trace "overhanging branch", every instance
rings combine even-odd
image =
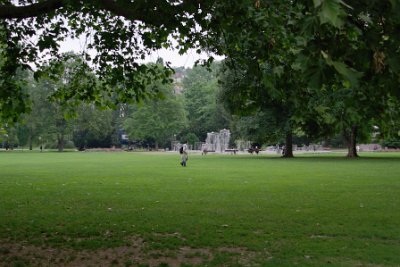
[[[180,9],[178,6],[174,8],[172,13],[170,4],[165,1],[155,0],[137,0],[133,2],[120,1],[108,0],[99,0],[93,2],[101,9],[109,12],[115,15],[120,16],[132,21],[134,20],[138,20],[150,25],[159,26],[164,24],[168,24],[173,22],[175,15]]]
[[[91,8],[107,11],[114,15],[123,17],[129,20],[139,20],[152,25],[159,26],[165,24],[174,23],[176,13],[182,12],[182,5],[172,6],[166,1],[138,0],[132,2],[109,0],[86,0],[85,5]],[[83,5],[77,1],[76,5],[69,6],[75,0],[70,1],[60,0],[47,0],[24,6],[17,6],[10,4],[4,4],[0,5],[0,19],[23,19],[40,16],[55,11],[60,8],[70,6],[78,12]],[[188,4],[184,3],[183,6]]]
[[[49,0],[25,6],[15,6],[10,4],[6,4],[0,5],[0,19],[23,19],[32,17],[36,17],[56,10],[64,6],[65,2],[62,0]]]

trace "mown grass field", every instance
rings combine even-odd
[[[66,153],[46,152],[4,152],[0,153],[0,266],[239,266],[400,266],[400,153],[364,153],[360,159],[350,160],[336,154],[306,155],[291,159],[260,155],[191,155],[186,169],[179,165],[179,155],[174,153],[90,152],[70,152]]]

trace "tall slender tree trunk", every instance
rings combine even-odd
[[[63,152],[64,146],[64,135],[62,134],[58,134],[57,136],[58,146],[58,150],[59,152]]]
[[[32,139],[32,132],[33,131],[29,130],[28,140],[29,150],[33,150]]]
[[[357,150],[357,146],[356,148],[357,142],[357,126],[352,125],[354,126],[351,127],[351,131],[349,135],[348,142],[348,152],[347,157],[351,158],[355,158],[358,157]]]
[[[357,142],[357,126],[352,125],[354,126],[351,127],[351,131],[347,139],[348,143],[348,152],[347,157],[351,158],[355,158],[358,157],[357,150],[357,146],[356,148]]]
[[[292,133],[293,132],[290,131],[286,132],[285,143],[285,148],[283,156],[285,158],[293,158],[293,142]]]

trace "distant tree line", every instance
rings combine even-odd
[[[25,82],[23,70],[31,68],[36,81],[46,79],[49,87],[53,120],[43,121],[49,141],[52,137],[60,149],[67,140],[73,140],[72,118],[78,119],[76,108],[82,103],[92,108],[120,110],[112,116],[113,134],[125,130],[135,140],[144,140],[141,145],[157,147],[165,146],[169,139],[183,138],[195,142],[204,138],[207,131],[229,126],[235,136],[242,136],[260,143],[283,142],[286,147],[285,157],[293,157],[292,145],[299,137],[314,141],[340,135],[348,150],[347,157],[357,157],[357,144],[371,137],[371,129],[378,127],[379,135],[373,136],[389,141],[392,147],[399,138],[400,64],[399,42],[400,4],[399,0],[365,1],[315,0],[284,1],[254,0],[233,1],[229,0],[159,1],[136,0],[50,1],[20,1],[2,0],[0,6],[0,117],[3,121],[2,131],[6,131],[7,144],[19,141],[15,139],[17,130],[11,122],[21,119],[21,115],[35,109]],[[145,64],[142,60],[150,53],[159,49],[176,47],[182,55],[191,48],[226,56],[216,79],[204,80],[200,70],[196,81],[184,81],[188,87],[184,90],[183,97],[168,93],[171,70],[167,64]],[[60,42],[86,35],[86,43],[79,59],[72,60],[73,56],[60,54]],[[88,133],[97,127],[81,128],[75,131],[75,144],[81,147],[116,139]],[[34,142],[39,123],[28,127],[27,142]],[[169,121],[164,113],[176,111]],[[110,135],[104,127],[101,134]],[[190,85],[197,87],[195,91],[189,90]],[[211,58],[206,63],[212,69]],[[211,92],[218,79],[219,85]],[[79,143],[76,136],[85,139]],[[207,92],[199,97],[198,91]],[[151,100],[165,98],[159,102]],[[185,113],[184,118],[177,118]]]
[[[11,148],[16,146],[31,149],[40,147],[62,151],[66,148],[80,149],[116,147],[153,149],[170,148],[172,141],[187,141],[193,146],[198,142],[204,142],[208,132],[215,132],[225,128],[230,129],[232,134],[231,146],[235,145],[234,141],[238,139],[251,141],[254,146],[281,145],[287,144],[288,128],[292,144],[303,145],[319,142],[335,147],[347,147],[346,137],[340,122],[331,114],[325,114],[331,120],[324,130],[314,121],[320,119],[320,115],[292,111],[311,104],[304,101],[311,101],[298,95],[287,96],[289,102],[280,103],[260,88],[256,95],[249,98],[254,92],[247,91],[254,82],[254,77],[249,75],[246,67],[231,69],[227,68],[228,60],[213,63],[209,67],[197,66],[191,69],[178,68],[182,79],[173,83],[152,82],[146,90],[155,93],[136,103],[115,105],[113,110],[102,103],[115,95],[104,96],[101,100],[82,101],[77,97],[65,99],[56,96],[61,93],[65,94],[79,86],[82,92],[99,89],[102,85],[91,71],[83,65],[78,55],[67,54],[62,66],[44,68],[45,74],[36,80],[30,71],[20,71],[18,78],[29,101],[29,112],[25,113],[16,124],[4,123],[0,129],[0,146]],[[372,136],[375,120],[364,120],[364,125],[358,133],[360,142],[383,141],[385,146],[398,147],[399,139],[394,138],[396,133],[385,139],[381,136]],[[392,123],[391,129],[398,129],[397,103],[392,102],[392,111],[388,110],[388,121]],[[320,105],[327,100],[325,96],[313,104]],[[280,96],[289,90],[274,93]],[[333,128],[328,126],[338,124]]]
[[[0,124],[0,145],[11,149],[16,146],[29,148],[38,147],[56,149],[62,151],[66,148],[76,148],[80,150],[88,148],[108,147],[134,144],[145,147],[168,147],[173,137],[174,132],[179,133],[185,126],[187,122],[182,97],[173,93],[173,88],[171,84],[164,84],[160,81],[150,83],[146,89],[149,92],[153,92],[139,101],[135,99],[131,100],[136,104],[111,104],[118,95],[114,94],[104,95],[100,98],[91,99],[84,101],[85,94],[90,94],[104,86],[84,63],[78,55],[72,54],[66,54],[62,64],[48,65],[39,78],[33,77],[33,73],[29,71],[21,71],[18,78],[27,97],[27,111],[14,123],[10,122]],[[122,139],[126,135],[130,136],[129,140]],[[79,89],[80,93],[76,94]]]

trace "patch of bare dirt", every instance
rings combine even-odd
[[[331,265],[349,266],[360,267],[380,267],[389,266],[387,265],[379,264],[375,264],[361,261],[357,260],[354,260],[346,258],[340,257],[336,257],[338,258],[326,258],[326,262]]]
[[[158,237],[168,237],[166,238],[170,237],[179,239],[184,241],[186,240],[180,233],[176,232],[174,233],[153,233],[153,236]]]
[[[245,248],[239,247],[203,248],[195,248],[184,246],[177,249],[165,249],[149,250],[146,246],[146,242],[140,237],[132,236],[127,239],[129,245],[112,248],[107,248],[92,250],[77,250],[66,248],[62,248],[42,247],[33,245],[26,242],[15,243],[7,240],[0,240],[0,267],[13,266],[63,266],[67,267],[92,266],[136,266],[140,265],[152,267],[155,266],[166,266],[177,267],[183,265],[202,265],[213,260],[217,254],[222,253],[231,255],[231,260],[243,266],[254,266],[254,260],[259,257],[258,253],[250,251]],[[159,233],[155,236],[170,237],[175,237],[184,240],[180,233],[167,234]]]

